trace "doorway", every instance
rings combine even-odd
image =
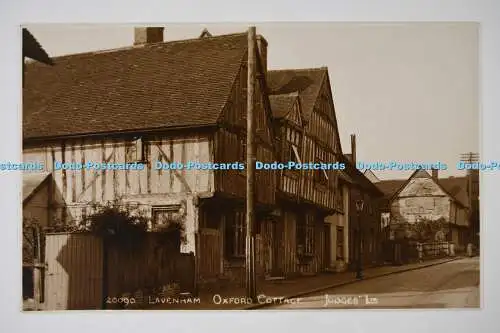
[[[329,224],[324,224],[323,228],[324,240],[323,261],[323,269],[326,270],[330,269],[331,259],[331,248],[332,244],[331,239],[331,225]]]

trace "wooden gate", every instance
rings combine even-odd
[[[102,258],[103,252],[102,241],[98,238],[82,234],[68,233],[62,234],[46,234],[46,274],[45,278],[46,296],[46,310],[96,309],[100,309],[102,304],[102,283],[103,275]]]

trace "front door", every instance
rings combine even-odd
[[[331,238],[331,225],[329,224],[324,224],[324,240],[323,261],[323,266],[324,270],[326,270],[330,268],[331,258],[331,245],[332,247]]]
[[[281,276],[282,274],[280,264],[280,253],[282,253],[280,248],[282,243],[281,240],[279,226],[277,221],[273,220],[272,223],[272,251],[271,249],[272,255],[272,266],[271,275],[274,276]]]
[[[280,259],[283,254],[281,238],[280,226],[276,220],[271,218],[266,218],[263,222],[261,231],[262,233],[264,257],[265,272],[268,277],[274,277],[281,276],[282,272],[281,271]]]

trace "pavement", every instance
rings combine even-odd
[[[414,309],[464,308],[480,308],[480,265],[478,256],[473,258],[465,258],[439,265],[432,266],[399,274],[390,275],[353,284],[325,290],[299,298],[298,302],[276,305],[268,308],[274,310],[297,309],[327,309],[331,308],[350,309],[401,309],[410,308]]]
[[[207,290],[201,291],[197,298],[158,298],[146,300],[147,304],[141,309],[150,310],[242,310],[266,308],[272,309],[278,306],[295,308],[300,307],[297,303],[306,296],[320,293],[334,288],[347,287],[356,284],[363,284],[371,280],[417,270],[421,270],[461,259],[460,257],[431,260],[421,263],[417,263],[399,266],[383,266],[364,269],[364,277],[362,281],[355,279],[355,272],[332,273],[322,274],[316,276],[274,281],[267,281],[257,284],[257,300],[253,301],[246,298],[245,288],[234,288],[215,292]],[[314,302],[308,306],[316,307]]]

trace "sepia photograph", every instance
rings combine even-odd
[[[1,170],[22,170],[22,303],[22,311],[101,310],[313,310],[481,308],[480,261],[480,172],[500,170],[500,161],[482,160],[480,153],[479,62],[479,24],[470,22],[374,23],[367,22],[166,24],[30,24],[22,26],[22,163],[3,162]]]

